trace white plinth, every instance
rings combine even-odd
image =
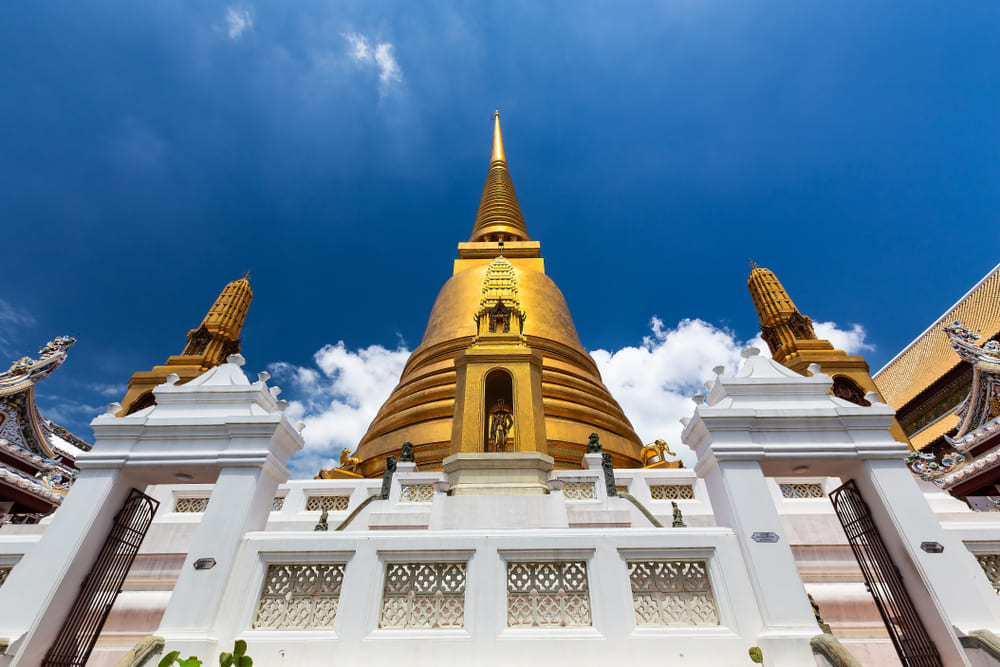
[[[511,452],[507,453],[461,453],[452,455],[444,459],[443,468],[451,484],[451,496],[471,495],[543,495],[548,493],[547,482],[554,465],[553,457],[535,452]]]

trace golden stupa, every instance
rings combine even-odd
[[[423,469],[441,469],[443,458],[456,453],[536,452],[553,457],[556,468],[578,468],[591,433],[598,433],[603,450],[610,453],[615,466],[639,468],[642,444],[621,409],[602,382],[596,363],[582,347],[563,294],[545,272],[539,243],[531,240],[508,171],[497,112],[494,117],[494,134],[490,166],[470,241],[459,244],[453,275],[443,286],[433,307],[423,339],[407,361],[398,384],[379,411],[355,453],[364,477],[382,473],[387,455],[399,454],[403,442],[412,442],[416,463]],[[509,410],[502,443],[495,443],[498,408]]]

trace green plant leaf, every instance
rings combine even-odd
[[[189,658],[185,660],[179,660],[178,663],[181,667],[202,667],[203,662],[195,656],[189,656]]]
[[[158,667],[169,667],[175,663],[180,655],[180,651],[172,651],[163,657],[158,664]]]
[[[220,667],[232,667],[234,663],[234,657],[231,653],[227,652],[222,652],[219,657]]]
[[[246,641],[242,640],[236,640],[233,653],[234,657],[240,657],[245,656],[247,647]]]
[[[242,656],[238,659],[239,661],[237,667],[252,667],[253,663],[252,659],[247,656]]]

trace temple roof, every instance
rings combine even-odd
[[[949,350],[949,339],[940,333],[945,326],[956,320],[963,322],[969,329],[980,332],[987,339],[1000,332],[1000,265],[998,265],[945,313],[872,377],[886,401],[898,410],[959,364],[962,360]]]

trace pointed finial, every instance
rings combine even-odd
[[[500,127],[499,116],[499,112],[497,109],[494,114],[494,129],[493,144],[491,158],[491,163],[498,161],[506,164],[506,160],[503,145]]]
[[[756,262],[751,258],[750,260],[751,270],[759,268]]]
[[[251,270],[248,268],[244,275],[242,279],[245,280],[249,281],[251,273]]]

